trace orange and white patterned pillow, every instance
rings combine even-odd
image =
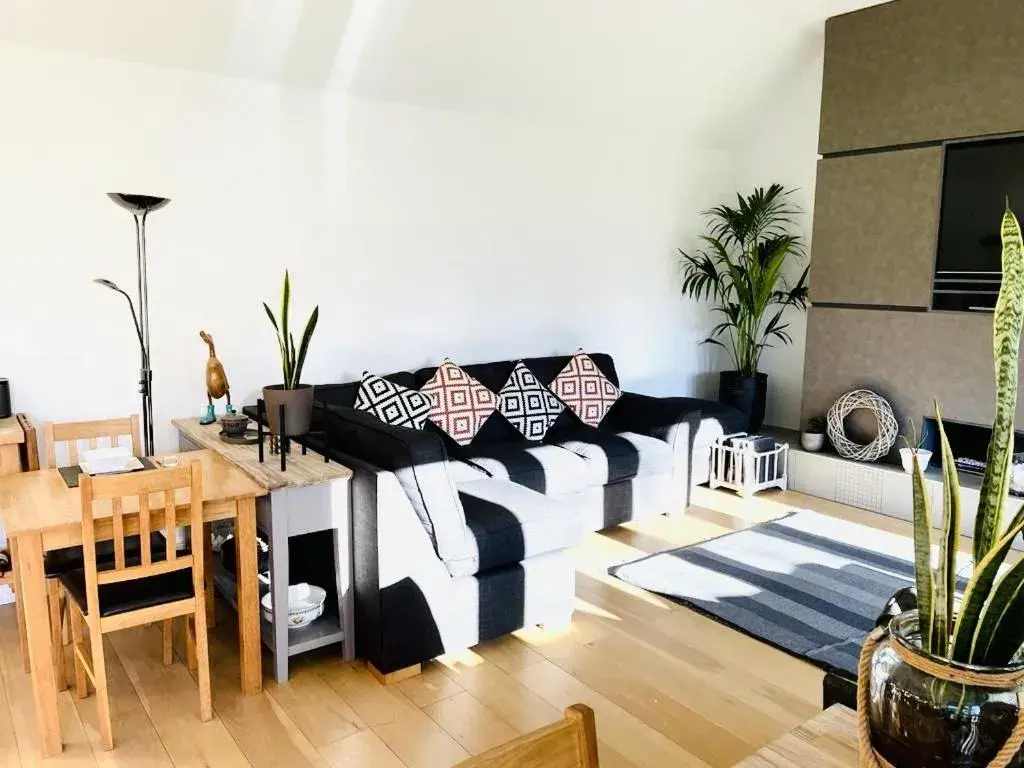
[[[621,391],[602,373],[592,358],[580,349],[550,384],[549,389],[571,409],[582,422],[596,428],[621,395]]]
[[[489,389],[447,358],[428,382],[421,387],[420,392],[431,398],[433,403],[428,418],[461,445],[469,445],[487,419],[497,409],[497,397]]]

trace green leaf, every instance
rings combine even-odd
[[[1019,224],[1008,203],[1001,227],[1002,241],[1002,282],[993,320],[993,333],[996,385],[996,407],[974,532],[974,556],[977,563],[991,550],[1001,528],[1002,507],[1008,493],[1015,427],[1015,415],[1019,382],[1019,353],[1022,322],[1024,318],[1024,243]]]
[[[934,606],[935,584],[933,571],[931,567],[931,517],[924,477],[916,452],[913,456],[912,486],[913,490],[913,517],[915,568],[920,630],[922,639],[922,647],[932,650],[936,646],[934,630],[935,611]]]
[[[285,270],[282,292],[281,325],[281,334],[283,345],[283,366],[285,373],[285,379],[284,384],[286,389],[290,387],[290,382],[292,371],[293,361],[289,352],[288,344],[289,336],[289,321],[291,290],[290,285],[290,278],[288,270]]]
[[[308,320],[301,339],[294,376],[294,385],[297,386],[300,382],[302,370],[310,342],[318,322],[319,311],[319,307],[316,305]]]
[[[954,613],[954,600],[956,592],[956,561],[960,532],[961,508],[958,475],[953,454],[945,433],[939,405],[935,402],[935,413],[940,436],[943,477],[943,534],[940,544],[937,576],[935,580],[933,646],[938,648],[939,655],[948,658]]]
[[[287,366],[287,355],[277,321],[272,311],[264,301],[263,306],[268,317],[276,333],[276,338],[278,343],[282,366],[283,382],[287,388],[288,377]]]
[[[992,592],[993,585],[1015,538],[1024,528],[1024,506],[1005,533],[993,546],[982,560],[975,564],[973,573],[964,592],[951,646],[950,659],[969,664],[975,656],[975,646],[981,644],[983,648],[989,642],[988,637],[979,637],[979,624]]]
[[[1018,562],[1000,578],[986,604],[972,643],[972,657],[975,663],[997,666],[1005,666],[1014,658],[1024,642],[1024,560]],[[1011,542],[1024,526],[1023,506],[1008,533]]]

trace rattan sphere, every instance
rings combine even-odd
[[[890,452],[898,436],[898,424],[890,405],[884,398],[869,390],[862,389],[849,392],[841,396],[829,410],[827,414],[827,430],[829,438],[839,454],[843,457],[859,461],[876,461]],[[852,441],[845,434],[844,420],[849,414],[858,409],[865,409],[871,411],[877,423],[877,435],[870,443],[863,445]]]

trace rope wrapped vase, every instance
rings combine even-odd
[[[888,647],[894,651],[902,662],[931,677],[958,685],[985,688],[1002,689],[1007,686],[1016,686],[1018,690],[1018,713],[1016,722],[1009,736],[996,755],[988,764],[987,768],[1007,768],[1024,743],[1024,700],[1020,690],[1024,682],[1024,671],[983,673],[939,663],[932,659],[916,653],[898,642],[892,640]],[[883,627],[875,630],[866,638],[859,657],[857,687],[857,717],[859,768],[896,768],[877,752],[872,744],[869,707],[871,666],[876,649],[889,637],[889,631]]]
[[[860,389],[843,394],[827,412],[827,431],[829,438],[839,455],[845,458],[866,462],[875,461],[887,455],[894,445],[898,436],[898,424],[890,404],[878,394],[866,389]],[[877,426],[877,436],[868,444],[857,443],[848,438],[845,432],[845,419],[856,410],[867,410],[874,416]]]

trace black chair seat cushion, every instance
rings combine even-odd
[[[106,617],[116,615],[190,598],[194,596],[191,568],[134,580],[101,585],[99,589],[100,617]],[[60,575],[62,584],[70,596],[85,610],[87,606],[85,573],[84,569],[78,569]]]
[[[44,571],[47,578],[57,577],[67,572],[84,568],[84,554],[81,545],[48,551],[44,556]],[[101,570],[114,564],[114,545],[112,539],[96,543],[97,565]],[[163,559],[166,551],[166,539],[158,532],[150,533],[151,551],[154,559]],[[129,536],[124,539],[126,559],[140,558],[141,544],[139,536]]]

